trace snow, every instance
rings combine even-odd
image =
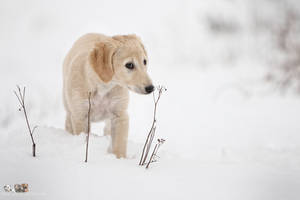
[[[113,156],[105,152],[109,141],[106,137],[93,135],[90,139],[89,163],[84,163],[85,147],[85,138],[83,134],[75,137],[60,129],[43,127],[36,130],[36,138],[38,145],[38,156],[34,159],[30,154],[30,141],[26,140],[25,134],[19,134],[6,142],[5,150],[1,151],[1,162],[5,167],[0,171],[1,183],[9,184],[20,183],[25,181],[30,184],[30,192],[24,195],[0,193],[4,199],[54,199],[96,199],[100,198],[113,199],[127,198],[136,199],[151,199],[155,198],[162,199],[196,199],[200,198],[215,199],[292,199],[298,195],[298,187],[300,183],[300,175],[296,171],[290,170],[286,171],[277,169],[272,166],[259,163],[242,163],[225,160],[216,162],[202,162],[195,158],[190,159],[170,154],[165,149],[161,153],[161,158],[158,163],[153,163],[152,167],[147,170],[137,165],[139,157],[138,153],[143,145],[130,141],[129,146],[129,151],[131,158],[118,160]]]
[[[300,139],[299,130],[300,106],[299,97],[291,93],[281,96],[273,86],[263,81],[264,74],[268,68],[264,59],[272,46],[268,43],[271,39],[266,35],[253,34],[251,27],[251,13],[259,1],[206,1],[134,1],[114,1],[105,4],[89,0],[84,3],[79,1],[28,1],[24,2],[12,1],[1,1],[0,6],[0,79],[0,199],[50,199],[176,199],[289,200],[299,199],[300,173]],[[157,138],[167,139],[159,151],[159,161],[150,165],[150,169],[138,166],[139,159],[146,136],[151,126],[153,107],[152,97],[131,93],[129,110],[130,124],[128,158],[119,160],[107,152],[109,138],[103,135],[103,123],[92,124],[88,163],[84,163],[85,155],[85,135],[73,136],[64,131],[64,109],[62,103],[62,60],[74,40],[86,32],[99,32],[107,34],[136,33],[142,37],[149,55],[149,72],[155,83],[165,85],[168,90],[160,99],[158,110]],[[37,158],[31,157],[31,143],[22,112],[18,112],[18,102],[13,93],[16,84],[27,87],[26,102],[31,125],[38,125],[35,134],[37,146]],[[227,24],[233,24],[235,28],[227,30],[234,32],[215,33],[207,27],[207,19],[221,18]],[[24,183],[28,183],[30,192],[24,194],[4,193],[2,187],[6,184]],[[261,6],[262,11],[269,5],[266,0]],[[273,16],[274,10],[269,10],[265,16]],[[257,15],[264,16],[263,12],[257,11]]]

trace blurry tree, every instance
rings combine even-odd
[[[234,34],[238,32],[240,28],[238,23],[236,20],[232,19],[230,19],[222,18],[211,15],[212,16],[207,16],[206,22],[207,20],[208,29],[214,34]]]
[[[292,0],[284,0],[280,1],[268,1],[277,4],[277,10],[279,14],[274,17],[275,24],[269,26],[272,33],[272,40],[277,53],[275,54],[276,58],[272,59],[272,66],[265,77],[267,81],[275,85],[279,88],[281,92],[285,92],[289,90],[292,90],[300,94],[300,13],[300,2]]]
[[[267,61],[267,72],[263,76],[265,80],[275,86],[279,91],[284,92],[291,90],[295,91],[300,94],[300,0],[295,0],[233,0],[229,1],[223,1],[221,8],[215,10],[209,9],[204,19],[210,40],[209,46],[213,61],[220,60],[226,64],[222,56],[229,59],[229,65],[232,66],[238,62],[237,66],[247,66],[247,59],[252,60],[254,64],[262,62],[262,66],[266,66]]]

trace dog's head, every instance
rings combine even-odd
[[[89,61],[91,65],[102,81],[107,83],[108,82],[113,81],[122,86],[126,87],[135,92],[143,94],[147,94],[151,93],[154,89],[152,82],[147,72],[147,67],[148,61],[147,54],[143,45],[140,39],[135,35],[122,35],[118,36],[114,36],[111,41],[97,43],[94,48],[91,52],[89,56]]]

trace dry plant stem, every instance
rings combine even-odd
[[[87,136],[86,151],[86,155],[85,162],[87,162],[88,156],[88,149],[89,143],[90,129],[90,116],[91,104],[90,100],[91,96],[91,92],[89,92],[88,100],[89,104],[88,111],[88,131]]]
[[[157,149],[159,144],[156,144],[154,149],[152,153],[149,161],[146,166],[146,169],[148,169],[151,162],[152,162],[154,155],[156,155]]]
[[[33,130],[31,130],[31,129],[28,118],[25,104],[25,87],[23,88],[23,92],[22,92],[20,87],[18,86],[17,85],[18,93],[15,91],[14,92],[22,108],[25,118],[26,122],[30,135],[32,143],[32,153],[34,158],[36,155],[36,145],[33,137],[33,133],[36,127],[35,126]]]
[[[151,128],[149,132],[143,148],[142,154],[140,160],[139,165],[144,165],[148,155],[151,145],[155,132],[156,116],[157,105],[162,93],[163,87],[160,87],[158,88],[159,92],[157,99],[155,99],[155,93],[153,92],[154,107],[153,122]]]
[[[149,140],[147,146],[144,157],[142,163],[143,166],[146,162],[146,160],[148,156],[152,143],[153,139],[155,135],[156,128],[155,126],[152,130],[152,132],[151,132]]]
[[[165,141],[164,139],[158,139],[158,143],[156,144],[154,149],[149,160],[149,161],[146,166],[146,169],[148,169],[150,164],[153,162],[156,162],[156,160],[152,160],[155,158],[153,157],[157,157],[157,153],[159,148]]]

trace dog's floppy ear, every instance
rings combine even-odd
[[[108,43],[97,43],[92,51],[90,52],[89,59],[90,64],[95,71],[101,79],[102,81],[107,83],[107,82],[111,81],[112,78],[114,73],[113,64],[112,65],[113,60],[112,60],[114,52],[116,51],[116,46],[112,44]]]

